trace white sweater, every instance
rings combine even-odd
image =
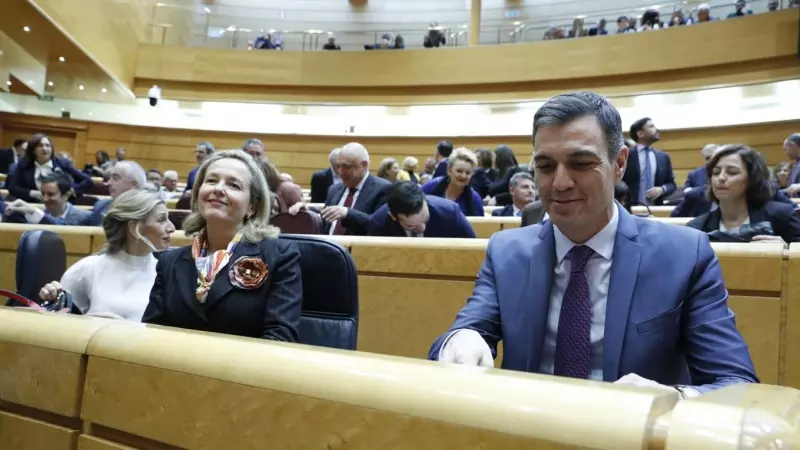
[[[140,322],[149,301],[149,295],[155,280],[157,260],[150,254],[143,256],[134,256],[122,251],[112,255],[107,254],[91,255],[79,261],[70,267],[62,277],[61,284],[64,289],[71,293],[75,304],[84,314],[97,313],[111,313],[132,321]]]

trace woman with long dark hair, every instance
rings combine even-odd
[[[43,195],[40,190],[41,180],[54,172],[61,172],[69,174],[74,180],[73,189],[78,194],[82,194],[92,187],[93,182],[90,177],[75,168],[66,160],[54,156],[55,149],[49,137],[43,134],[35,134],[28,143],[25,155],[20,161],[14,173],[10,175],[7,181],[7,187],[11,196],[32,203],[42,203]]]
[[[279,171],[274,165],[267,161],[259,158],[255,161],[261,168],[264,174],[271,194],[274,200],[272,204],[271,214],[275,215],[287,212],[292,205],[302,202],[303,198],[301,187],[293,182],[283,179]]]
[[[496,180],[489,185],[488,195],[494,197],[496,205],[503,206],[512,204],[512,200],[509,189],[510,179],[521,170],[513,151],[508,145],[500,145],[495,150],[495,166],[498,172]]]
[[[423,186],[423,191],[427,194],[445,198],[458,204],[465,216],[485,216],[481,197],[475,190],[470,187],[470,180],[477,165],[477,161],[474,153],[467,148],[458,148],[451,153],[447,161],[447,175],[443,177],[435,177]]]
[[[476,150],[478,166],[473,174],[470,184],[473,189],[477,191],[481,198],[487,198],[490,184],[496,180],[497,174],[497,170],[493,168],[494,162],[493,151],[483,148]]]

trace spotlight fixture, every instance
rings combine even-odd
[[[23,29],[26,32],[30,32],[30,28],[28,26],[24,26]]]
[[[9,86],[13,85],[12,84],[12,82],[10,81],[6,81],[6,84]]]
[[[79,90],[83,90],[85,89],[83,85],[79,85]]]
[[[102,88],[101,91],[102,93],[106,93],[107,91],[107,89],[106,88]]]
[[[60,58],[59,56],[59,61],[61,62],[65,62],[65,57],[61,56]]]
[[[55,84],[51,81],[49,81],[48,84],[49,87],[53,87],[54,85]]]

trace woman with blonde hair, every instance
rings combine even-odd
[[[399,166],[395,158],[386,158],[380,162],[377,172],[377,176],[393,183],[398,181]]]
[[[458,148],[451,153],[447,161],[447,176],[434,178],[422,186],[426,194],[445,198],[458,204],[465,216],[485,216],[481,196],[470,186],[471,177],[477,166],[477,159],[474,152],[466,148]]]
[[[411,181],[416,184],[420,184],[419,178],[416,173],[418,169],[418,158],[408,156],[403,161],[403,169],[399,173],[397,177],[397,181]]]
[[[279,230],[269,224],[271,206],[269,189],[263,172],[253,158],[240,150],[215,152],[203,161],[192,190],[191,213],[183,223],[184,233],[193,238],[192,245],[166,252],[160,257],[148,307],[142,321],[162,325],[297,343],[303,293],[299,260],[300,254],[296,245],[278,238]]]
[[[100,253],[86,257],[73,265],[65,272],[60,281],[53,281],[42,288],[39,295],[42,300],[55,301],[62,290],[71,294],[73,303],[86,315],[129,320],[139,322],[148,304],[148,297],[156,276],[156,259],[152,253],[169,248],[171,234],[175,229],[168,217],[168,210],[163,200],[155,194],[137,188],[117,196],[103,220],[106,243]]]

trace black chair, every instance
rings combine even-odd
[[[42,303],[39,293],[40,289],[47,283],[60,280],[66,269],[66,251],[64,242],[58,234],[51,231],[41,230],[25,231],[20,238],[16,259],[16,281],[17,293],[38,303]],[[8,306],[19,306],[13,301],[9,301]]]
[[[187,210],[191,209],[191,196],[182,196],[176,203],[175,209],[182,210]]]
[[[355,350],[357,343],[358,321],[358,286],[355,265],[348,251],[334,242],[303,235],[281,235],[281,239],[292,241],[298,246],[301,254],[300,260],[303,282],[303,300],[302,315],[299,328],[300,342],[304,344],[334,348]]]
[[[270,223],[280,229],[282,233],[310,235],[317,235],[324,234],[324,221],[318,213],[311,211],[304,211],[300,210],[297,214],[293,216],[288,213],[284,213],[274,216],[270,219]]]
[[[182,225],[183,223],[190,213],[190,211],[186,210],[169,210],[168,214],[168,218],[175,228],[179,230],[182,229]]]

